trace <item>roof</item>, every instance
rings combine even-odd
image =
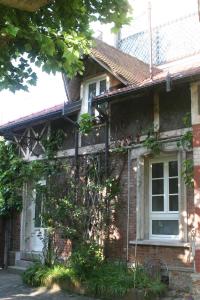
[[[150,76],[150,70],[149,65],[138,59],[137,58],[123,52],[118,49],[107,44],[100,40],[96,39],[94,41],[94,46],[90,52],[90,56],[108,70],[115,76],[125,84],[128,85],[136,85],[140,84]],[[160,70],[154,67],[154,74],[159,74]]]
[[[67,117],[67,115],[70,115],[80,110],[81,105],[80,101],[75,101],[77,102],[69,103],[63,103],[43,110],[26,116],[7,123],[1,126],[0,127],[0,134],[2,134],[10,130],[18,130],[28,126],[34,123],[38,123],[46,120],[58,118],[63,116],[64,113]]]
[[[98,102],[107,100],[106,101],[111,98],[119,96],[119,95],[129,93],[147,88],[153,87],[153,86],[161,84],[166,83],[167,77],[169,77],[172,82],[175,81],[188,80],[188,78],[191,78],[191,80],[195,80],[200,79],[200,56],[196,56],[196,60],[187,60],[185,63],[183,60],[181,64],[181,62],[177,65],[168,66],[165,70],[161,70],[161,72],[156,74],[154,74],[153,79],[149,78],[145,80],[141,83],[137,85],[130,85],[113,91],[109,91],[99,96],[95,97],[94,101]]]

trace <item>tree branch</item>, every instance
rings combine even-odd
[[[33,12],[37,10],[43,6],[44,6],[50,2],[52,0],[0,0],[0,4],[14,8],[21,10],[27,11],[29,12]]]

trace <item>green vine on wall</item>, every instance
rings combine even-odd
[[[57,159],[56,154],[61,147],[64,141],[64,133],[61,131],[51,133],[47,140],[43,140],[42,142],[46,150],[46,157],[41,160],[27,162],[18,156],[16,145],[2,141],[0,145],[0,216],[11,216],[12,211],[22,211],[22,191],[24,182],[30,182],[32,189],[36,190],[38,194],[43,195],[43,209],[41,213],[42,226],[45,226],[46,236],[43,238],[45,263],[49,265],[53,264],[59,255],[60,251],[56,245],[56,241],[58,234],[63,238],[73,240],[73,245],[80,244],[82,241],[103,239],[110,234],[105,233],[111,228],[105,224],[111,224],[113,211],[117,200],[116,196],[119,190],[119,180],[111,177],[105,178],[105,169],[104,154],[96,154],[85,157],[80,168],[81,177],[79,181],[75,181],[74,175],[73,164],[71,165],[64,159]],[[42,178],[46,180],[46,186],[42,186],[39,182]]]
[[[159,140],[159,133],[155,127],[153,126],[152,126],[144,133],[148,135],[147,136],[143,143],[143,147],[144,146],[149,150],[150,150],[153,155],[158,155],[160,154],[162,145],[160,141]]]
[[[17,154],[17,150],[15,146],[4,141],[0,141],[0,216],[6,216],[10,215],[14,211],[21,211],[22,207],[22,192],[21,190],[24,179],[26,176],[26,163],[19,158]]]
[[[79,130],[82,134],[87,135],[91,133],[93,128],[94,124],[95,117],[91,115],[88,113],[83,113],[85,114],[81,114],[79,122]]]
[[[191,159],[185,159],[182,164],[182,171],[181,173],[185,183],[187,187],[193,187],[194,183],[193,164],[193,160]],[[179,148],[181,148],[185,150],[186,151],[192,151],[193,136],[192,132],[193,131],[189,129],[181,136],[180,141],[177,142],[178,149]],[[186,128],[190,128],[191,126],[191,113],[187,113],[183,118],[183,123]]]

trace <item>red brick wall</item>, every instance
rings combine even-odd
[[[111,160],[111,170],[114,165],[114,170],[113,174],[121,174],[121,191],[119,197],[119,204],[115,216],[115,237],[110,244],[110,257],[126,260],[127,240],[127,210],[128,188],[128,167],[127,154],[118,154],[116,155],[112,155]],[[137,261],[143,263],[147,259],[159,258],[170,267],[193,267],[193,263],[190,248],[178,247],[155,246],[149,245],[138,245],[137,250]],[[130,180],[130,210],[129,233],[129,240],[136,240],[136,171],[136,160],[132,160],[130,171],[131,171]],[[187,201],[188,230],[188,234],[191,231],[194,214],[193,188],[188,188],[186,193]],[[131,262],[135,261],[135,245],[129,245],[129,261]]]
[[[191,261],[191,253],[189,249],[190,248],[176,247],[167,247],[155,246],[143,245],[139,245],[137,246],[136,255],[136,261],[140,263],[144,263],[146,261],[153,259],[159,259],[169,267],[190,267],[190,268],[194,265]],[[131,262],[135,261],[135,247],[136,246],[132,245],[129,252],[129,258]]]

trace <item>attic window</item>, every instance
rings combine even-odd
[[[92,114],[95,112],[92,109],[92,101],[93,97],[103,94],[109,88],[109,84],[108,79],[106,76],[100,76],[102,77],[97,77],[91,80],[86,81],[84,85],[83,86],[84,91],[83,104],[83,111]]]

